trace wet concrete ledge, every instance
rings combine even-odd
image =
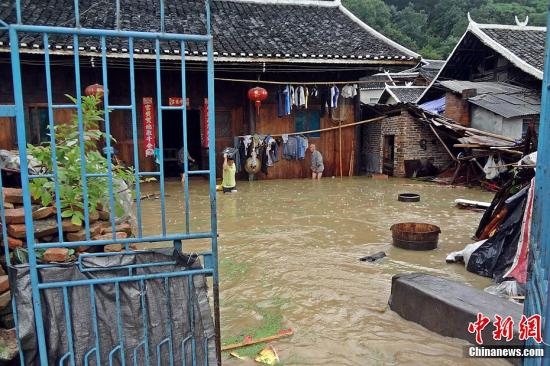
[[[396,274],[392,279],[392,286],[389,304],[390,308],[404,318],[417,323],[432,331],[445,336],[459,338],[475,344],[475,335],[469,333],[467,329],[469,322],[475,321],[478,312],[482,313],[493,321],[496,313],[504,318],[510,315],[515,323],[515,328],[514,340],[509,343],[493,340],[492,333],[495,327],[490,323],[482,333],[484,345],[522,344],[517,333],[517,325],[521,318],[523,306],[461,283],[422,273]]]

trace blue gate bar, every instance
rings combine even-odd
[[[16,110],[14,105],[0,105],[0,117],[15,117],[16,115]]]
[[[52,162],[53,172],[52,176],[54,183],[56,210],[56,216],[58,228],[58,237],[60,241],[63,241],[63,234],[61,210],[60,192],[58,176],[58,170],[57,155],[55,152],[57,151],[57,147],[55,139],[54,118],[52,88],[51,73],[49,49],[49,38],[47,33],[43,34],[44,51],[46,82],[46,88],[48,107],[48,123],[50,134],[50,142],[51,148],[54,153],[52,153]],[[29,176],[29,178],[33,178],[33,176]]]
[[[188,171],[187,175],[203,175],[210,174],[210,170],[195,170],[191,171]]]
[[[77,109],[77,105],[75,104],[53,104],[52,102],[51,107],[51,108],[56,109]],[[49,54],[49,51],[48,52]]]
[[[103,98],[104,110],[104,117],[105,133],[107,137],[106,140],[107,169],[109,188],[109,202],[110,210],[109,210],[112,234],[113,239],[116,239],[115,218],[115,205],[113,188],[112,169],[111,133],[110,131],[109,94],[107,66],[106,47],[106,41],[105,36],[101,36],[102,64],[102,72],[104,96]],[[128,249],[127,243],[125,248]]]
[[[62,287],[64,286],[71,287],[93,285],[108,284],[144,280],[161,279],[165,277],[174,277],[187,276],[191,277],[194,275],[212,275],[214,271],[211,269],[195,269],[193,270],[187,270],[164,273],[159,273],[139,275],[125,276],[113,278],[95,278],[84,280],[78,280],[65,282],[61,281],[41,283],[37,286],[41,289],[48,289]]]
[[[86,152],[84,132],[83,117],[82,105],[81,102],[82,98],[80,74],[80,58],[78,52],[74,52],[75,83],[77,106],[78,128],[79,135],[80,155],[80,164],[82,188],[85,236],[87,241],[91,240],[90,234],[89,211],[89,201],[87,184],[86,169],[87,162],[85,152]],[[73,48],[78,51],[79,41],[78,35],[73,35]]]
[[[160,40],[157,38],[155,42],[155,57],[156,71],[157,115],[157,125],[158,131],[159,151],[160,155],[159,160],[160,185],[161,211],[161,217],[162,235],[166,236],[166,227],[165,204],[164,180],[163,137],[163,122],[161,105],[162,107],[162,95],[161,74],[160,51]]]
[[[145,296],[146,290],[144,280],[140,280],[140,296],[142,313],[143,323],[143,329],[144,327],[143,334],[144,339],[143,341],[145,345],[144,351],[145,359],[147,366],[149,363],[149,347],[148,326],[147,305],[145,300]]]
[[[23,167],[20,171],[22,186],[26,233],[30,271],[32,299],[36,326],[36,332],[39,336],[44,334],[44,326],[42,316],[42,310],[40,298],[39,283],[38,274],[36,269],[37,261],[35,249],[34,230],[32,215],[31,197],[28,182],[28,169],[24,169],[27,155],[24,107],[19,53],[19,46],[17,30],[10,25],[9,33],[11,57],[12,61],[12,71],[13,89],[16,108],[16,119],[17,141],[21,160]],[[39,355],[41,365],[47,365],[48,363],[46,342],[45,337],[37,336]],[[18,5],[18,22],[20,22],[20,11]]]
[[[141,176],[139,164],[139,157],[137,127],[137,116],[136,105],[135,84],[134,59],[134,46],[133,39],[131,36],[128,40],[130,74],[130,95],[132,107],[131,113],[132,117],[132,134],[133,148],[134,170],[134,175],[135,183],[137,220],[138,238],[143,238],[142,227],[140,182],[139,179]]]
[[[542,85],[541,108],[535,183],[535,195],[533,205],[532,221],[529,254],[528,278],[524,308],[524,312],[527,317],[539,314],[542,319],[542,336],[545,343],[538,345],[531,339],[526,342],[526,346],[539,346],[544,348],[544,358],[523,358],[523,364],[527,366],[541,365],[550,366],[550,348],[548,344],[550,332],[550,292],[548,279],[550,262],[550,244],[547,240],[550,236],[550,228],[548,224],[550,220],[550,172],[549,168],[550,160],[550,147],[548,139],[550,133],[550,33],[546,32],[545,67]],[[550,25],[550,10],[547,16],[547,24]]]
[[[111,240],[100,240],[84,241],[64,242],[63,246],[68,248],[72,247],[85,246],[83,245],[92,246],[105,245],[110,244],[143,243],[159,241],[187,240],[192,239],[201,239],[212,238],[212,233],[208,232],[198,232],[200,233],[180,234],[172,234],[161,236],[153,236],[141,238],[130,238]],[[34,248],[41,249],[54,248],[59,247],[59,243],[34,243]]]
[[[210,0],[205,0],[206,14],[206,28],[208,37],[207,48],[207,52],[208,56],[207,61],[208,99],[208,132],[210,183],[211,224],[212,238],[212,255],[214,263],[218,264],[217,227],[216,178],[215,132],[215,104],[214,81],[213,39],[211,32],[211,17]],[[221,331],[220,323],[219,296],[219,280],[217,269],[213,274],[213,290],[214,310],[216,342],[216,354],[221,355],[221,341],[220,337]],[[218,357],[218,365],[221,366],[221,358]]]
[[[187,133],[188,135],[187,126],[187,112],[186,75],[185,52],[185,42],[181,41],[180,43],[181,65],[181,78],[182,92],[181,90],[183,111],[182,114],[182,123],[184,162],[183,160],[184,168],[184,198],[185,220],[185,225],[186,233],[190,232],[190,219],[189,188],[189,173],[188,152]]]

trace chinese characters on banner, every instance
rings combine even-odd
[[[144,137],[144,141],[145,157],[149,157],[154,156],[154,151],[156,146],[155,127],[155,117],[153,99],[152,97],[143,97],[143,107],[142,111],[143,115]]]
[[[541,315],[534,315],[530,317],[522,316],[518,325],[519,335],[519,340],[524,341],[531,338],[537,343],[542,343],[541,328]],[[504,339],[508,342],[513,339],[514,327],[514,321],[510,315],[505,318],[495,314],[495,321],[492,323],[495,329],[492,333],[493,340],[499,340]],[[490,318],[479,312],[475,322],[470,322],[468,326],[468,332],[476,335],[476,340],[477,344],[482,345],[484,342],[481,333],[491,322]]]
[[[202,147],[204,148],[208,148],[209,146],[209,133],[208,126],[209,128],[208,115],[208,98],[204,98],[204,103],[203,105],[201,118],[202,122]]]
[[[171,106],[182,106],[183,100],[181,97],[169,97],[168,101],[168,105]],[[188,109],[190,105],[190,101],[189,98],[186,98],[186,106]]]

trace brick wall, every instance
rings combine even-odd
[[[447,92],[446,95],[445,116],[451,119],[464,126],[470,126],[471,121],[470,114],[469,105],[467,101],[463,99],[458,95],[451,92]]]
[[[427,159],[435,166],[441,169],[445,167],[451,160],[445,149],[437,139],[429,127],[424,123],[417,120],[405,109],[398,115],[388,117],[379,122],[369,124],[364,128],[363,139],[364,153],[367,157],[367,169],[369,166],[369,158],[377,158],[376,162],[371,163],[372,170],[366,169],[370,173],[382,173],[383,146],[384,136],[389,135],[395,135],[394,145],[394,176],[405,177],[405,160],[412,160]],[[425,139],[425,143],[426,151],[421,147],[420,142]]]

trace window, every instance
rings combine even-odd
[[[320,129],[320,110],[303,110],[301,111],[297,111],[295,115],[295,131],[298,132],[316,130]],[[317,133],[312,133],[308,134],[307,133],[308,137],[320,137],[320,132],[315,132]]]

